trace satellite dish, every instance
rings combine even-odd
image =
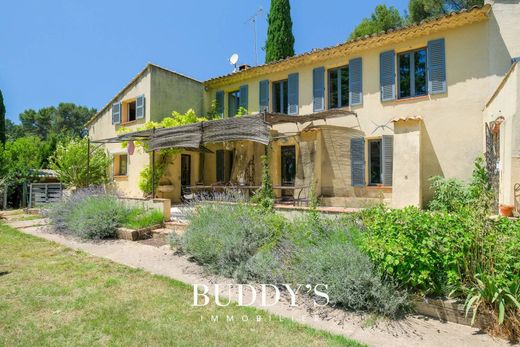
[[[229,59],[231,65],[236,65],[239,59],[239,58],[238,54],[234,53],[234,55],[233,53]]]

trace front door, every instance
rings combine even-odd
[[[295,186],[296,168],[296,155],[295,146],[281,146],[281,169],[282,167],[281,173],[282,177],[281,178],[282,186]],[[283,192],[283,195],[287,194],[292,195],[293,191]]]
[[[181,184],[183,187],[192,185],[191,184],[191,156],[186,154],[182,154],[181,157]]]

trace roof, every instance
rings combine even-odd
[[[57,178],[57,175],[55,171],[54,170],[46,169],[30,169],[29,172],[29,177],[36,178]]]
[[[477,6],[459,11],[450,13],[442,16],[429,19],[403,27],[392,29],[363,37],[349,40],[343,43],[334,46],[318,49],[314,49],[309,52],[304,53],[274,62],[257,66],[244,70],[213,78],[203,82],[207,87],[212,88],[218,87],[225,84],[237,82],[269,73],[286,70],[296,65],[315,62],[315,61],[344,56],[347,54],[351,55],[370,48],[379,47],[391,43],[400,42],[442,30],[454,28],[464,25],[484,20],[488,17],[491,7],[490,3],[483,6]]]
[[[114,96],[111,100],[86,123],[87,126],[91,124],[100,114],[104,112],[122,95],[131,87],[135,85],[140,78],[148,71],[153,68],[161,70],[168,73],[173,74],[177,76],[192,80],[199,83],[203,83],[195,79],[187,76],[165,68],[158,65],[152,63],[148,63],[133,79]]]

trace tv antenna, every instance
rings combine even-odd
[[[254,48],[255,66],[259,65],[258,64],[257,46],[257,42],[256,25],[257,17],[261,16],[263,14],[263,10],[262,7],[259,7],[255,14],[252,15],[246,22],[246,23],[251,22],[253,25],[253,32],[254,38],[253,36]]]
[[[237,63],[239,59],[239,55],[235,53],[234,54],[233,53],[229,59],[230,64],[234,66],[234,71],[232,72],[236,72],[237,70]]]

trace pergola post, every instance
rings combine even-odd
[[[90,183],[89,180],[90,182],[90,139],[91,138],[87,137],[87,169],[86,186],[88,187]]]
[[[152,172],[152,176],[151,180],[152,186],[152,199],[155,199],[155,150],[152,150],[152,168],[151,166]],[[152,130],[152,134],[156,133],[155,132],[155,126]]]

